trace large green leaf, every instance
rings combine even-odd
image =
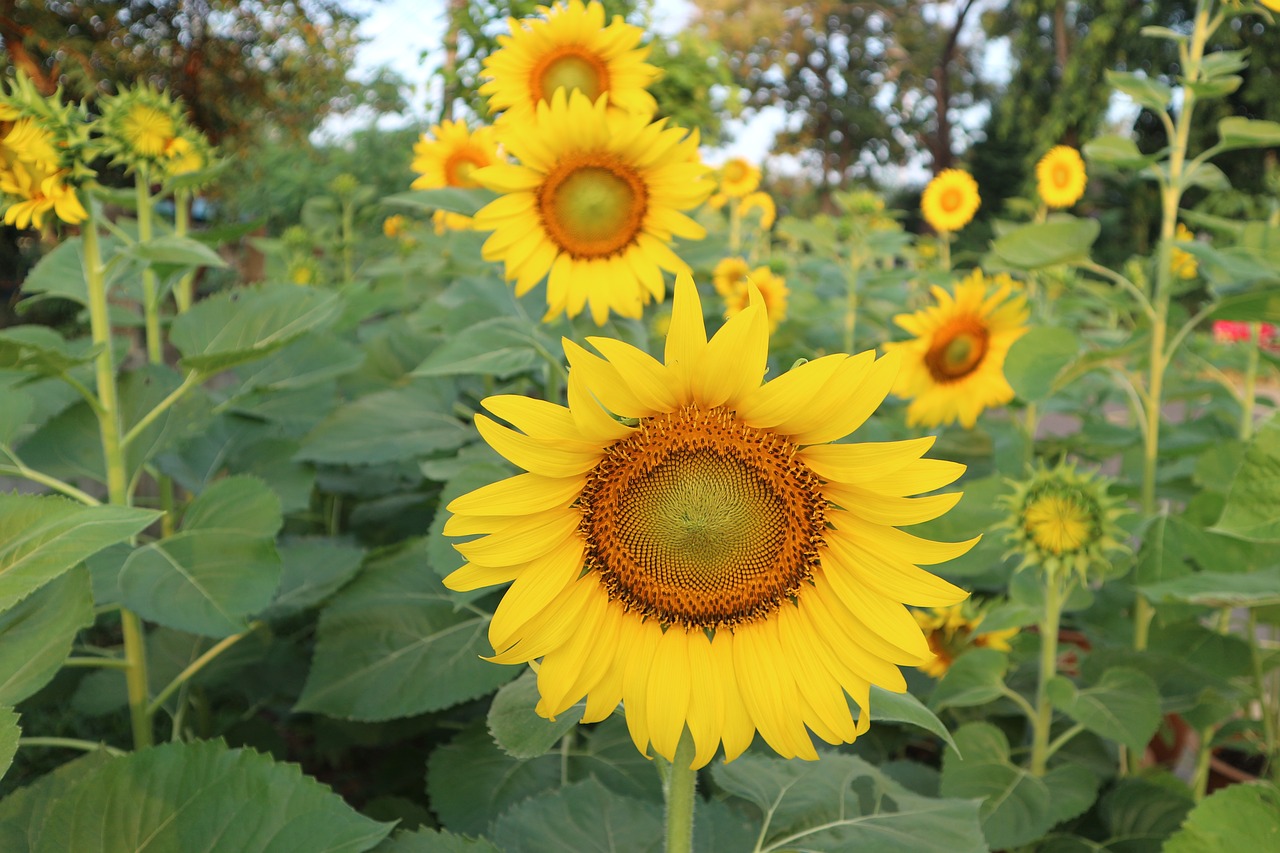
[[[4,776],[11,764],[13,758],[16,753],[21,730],[19,726],[19,715],[14,712],[12,708],[0,705],[0,780]]]
[[[1016,341],[1010,348],[1005,360],[1005,372],[1007,380],[1019,398],[1029,403],[1045,399],[1053,391],[1054,380],[1078,355],[1080,344],[1076,334],[1067,329],[1059,327],[1031,327],[1028,332]]]
[[[1229,786],[1216,792],[1196,806],[1188,815],[1181,829],[1170,838],[1164,848],[1164,853],[1234,853],[1280,849],[1280,788],[1271,782],[1261,781]]]
[[[53,807],[95,774],[96,770],[111,760],[106,751],[96,751],[69,761],[39,778],[31,784],[12,793],[0,800],[0,849],[6,853],[32,853],[36,848],[40,836],[47,827],[47,817]]]
[[[808,763],[748,754],[729,764],[713,765],[712,775],[719,787],[756,805],[764,819],[758,835],[763,839],[762,851],[804,850],[809,851],[870,850],[907,853],[986,851],[975,801],[930,798],[915,794],[858,757],[828,752],[818,762]]]
[[[242,377],[241,392],[253,390],[277,390],[301,388],[350,373],[360,367],[366,356],[362,350],[331,335],[320,333],[311,333],[303,336],[272,354],[251,368],[238,371]]]
[[[413,832],[400,832],[387,839],[373,849],[370,853],[504,853],[485,838],[471,838],[446,832],[423,828]]]
[[[473,436],[471,429],[455,418],[441,413],[435,388],[411,385],[368,395],[339,408],[319,424],[306,437],[296,458],[306,461],[350,465],[366,465],[413,458],[460,447]]]
[[[332,292],[281,284],[249,288],[238,288],[201,301],[173,321],[169,339],[182,355],[182,363],[187,367],[209,373],[227,369],[262,357],[284,346],[303,334],[336,320],[343,308],[339,294]]]
[[[523,372],[543,362],[543,353],[559,353],[560,346],[531,322],[509,317],[499,317],[480,322],[449,338],[412,372],[414,376],[443,376],[469,374],[490,375],[502,378]]]
[[[217,482],[193,501],[177,533],[132,552],[120,572],[119,587],[124,603],[147,619],[187,632],[215,637],[228,636],[246,629],[246,617],[267,607],[280,581],[281,564],[273,540],[282,523],[279,500],[265,484],[253,477],[237,476]]]
[[[1062,764],[1050,769],[1042,779],[1050,794],[1050,820],[1054,824],[1079,816],[1089,809],[1096,799],[1100,782],[1099,778],[1087,767],[1077,764]]]
[[[1280,568],[1247,573],[1231,572],[1200,572],[1170,580],[1138,587],[1151,601],[1175,601],[1218,608],[1227,607],[1256,607],[1280,604]]]
[[[1100,232],[1100,224],[1094,219],[1064,218],[1042,223],[1034,223],[1018,227],[997,239],[992,246],[993,253],[999,258],[1012,266],[1024,269],[1035,269],[1075,261],[1087,261],[1090,248]]]
[[[340,540],[320,537],[309,539],[291,540],[278,544],[277,549],[282,561],[281,585],[266,615],[275,618],[295,613],[320,604],[354,577],[359,570],[365,554],[363,549]]]
[[[0,333],[0,364],[50,375],[59,375],[78,365],[91,361],[100,349],[87,337],[71,341],[66,340],[54,330],[44,326],[25,325],[9,328]]]
[[[494,698],[487,716],[488,729],[497,744],[508,754],[517,758],[534,758],[545,754],[571,730],[581,719],[583,708],[575,705],[552,722],[535,713],[534,707],[539,700],[536,676],[528,672],[500,688]]]
[[[1280,417],[1273,415],[1257,432],[1246,449],[1244,459],[1233,480],[1221,517],[1213,529],[1218,532],[1255,542],[1280,542]]]
[[[34,853],[66,853],[73,850],[100,853],[136,853],[147,850],[193,853],[272,853],[285,850],[312,853],[356,853],[372,848],[392,829],[362,816],[326,787],[303,774],[297,765],[277,763],[269,757],[247,749],[230,750],[220,742],[206,741],[160,745],[108,762],[51,808]]]
[[[526,800],[505,811],[494,824],[492,836],[503,851],[573,851],[577,853],[660,853],[663,849],[663,810],[658,804],[622,797],[594,780],[589,779]]]
[[[393,719],[445,708],[485,695],[519,674],[519,668],[488,663],[479,656],[491,653],[486,634],[489,616],[469,609],[461,609],[426,564],[422,540],[366,564],[359,577],[336,594],[320,613],[314,660],[296,710],[319,712],[338,717],[370,721]]]
[[[159,517],[160,513],[148,510],[108,506],[86,506],[63,498],[0,494],[0,611],[6,610],[38,588],[102,549],[133,536]]]
[[[1154,78],[1129,72],[1119,72],[1108,70],[1104,73],[1108,83],[1116,89],[1131,98],[1141,106],[1154,112],[1161,113],[1166,111],[1172,96],[1172,90],[1168,85]]]
[[[944,756],[941,791],[944,796],[960,798],[981,798],[980,812],[983,832],[992,849],[1007,849],[1029,844],[1043,837],[1054,824],[1049,788],[1043,781],[1009,760],[1010,746],[1003,732],[990,723],[980,722],[965,724],[953,734],[960,751],[948,750]]]
[[[1008,668],[1008,654],[995,649],[974,648],[958,656],[938,683],[930,699],[930,706],[939,710],[949,707],[966,707],[982,705],[999,698],[1003,693],[1004,675]]]
[[[1233,116],[1221,120],[1218,125],[1218,130],[1220,139],[1218,145],[1227,150],[1246,148],[1259,148],[1280,146],[1280,123],[1273,121],[1256,120]]]
[[[1090,731],[1125,745],[1139,752],[1150,742],[1161,722],[1160,696],[1155,682],[1143,672],[1129,667],[1114,667],[1106,670],[1095,685],[1079,691],[1071,681],[1059,676],[1049,682],[1049,694],[1055,706]]]
[[[1141,778],[1121,779],[1100,801],[1099,812],[1110,832],[1111,850],[1140,853],[1159,853],[1162,843],[1177,829],[1192,806],[1192,801],[1184,785],[1175,781],[1176,788],[1172,785],[1163,785]]]
[[[69,655],[77,632],[94,623],[94,603],[88,571],[77,568],[53,580],[13,607],[0,613],[0,705],[14,705],[32,695],[52,679]]]
[[[894,693],[872,684],[870,695],[870,704],[872,721],[901,722],[917,726],[938,736],[951,746],[955,746],[951,733],[937,716],[911,693]]]
[[[1254,322],[1280,323],[1280,288],[1272,288],[1251,291],[1228,297],[1220,301],[1208,316],[1209,319]]]
[[[219,268],[226,267],[227,263],[212,249],[197,240],[174,234],[167,234],[130,245],[121,250],[122,254],[135,258],[146,263],[182,267],[210,267]]]
[[[428,211],[442,210],[472,216],[483,206],[497,197],[492,191],[477,188],[473,189],[450,187],[430,190],[413,190],[389,196],[382,200],[385,204]]]
[[[1104,135],[1085,143],[1081,152],[1090,164],[1101,164],[1113,166],[1122,169],[1141,169],[1159,160],[1157,155],[1144,155],[1131,138],[1115,135]]]

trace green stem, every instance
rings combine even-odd
[[[128,661],[121,658],[93,656],[69,657],[62,664],[68,667],[87,667],[110,668],[126,669],[129,665]]]
[[[1200,802],[1205,796],[1207,791],[1212,755],[1211,745],[1215,730],[1212,725],[1199,730],[1199,746],[1196,763],[1191,784],[1194,802]]]
[[[1083,725],[1077,723],[1061,733],[1058,737],[1048,744],[1047,748],[1046,761],[1050,758],[1073,738],[1085,730]]]
[[[142,271],[142,280],[144,316],[148,361],[152,364],[159,364],[163,362],[163,344],[160,333],[159,308],[157,293],[157,276],[149,263]],[[144,244],[153,238],[152,199],[146,164],[139,164],[136,171],[135,178],[137,205],[137,219],[139,242]]]
[[[1029,471],[1035,460],[1035,441],[1038,422],[1038,412],[1036,403],[1032,402],[1025,406],[1023,426],[1026,443],[1024,454],[1024,472]]]
[[[45,486],[89,506],[96,506],[101,503],[97,499],[77,488],[59,479],[30,468],[15,458],[7,448],[0,447],[0,451],[4,453],[14,460],[14,465],[0,464],[0,473],[9,476],[16,476]]]
[[[695,743],[687,727],[682,734],[666,780],[665,790],[666,802],[666,853],[689,853],[692,849],[693,825],[697,772],[690,768],[695,755]]]
[[[353,281],[354,207],[350,201],[343,201],[342,206],[342,231],[344,283],[349,283]]]
[[[148,427],[161,415],[170,408],[189,390],[200,383],[204,377],[199,371],[191,370],[179,386],[138,421],[123,437],[122,443],[126,447],[139,437],[144,430]]]
[[[182,237],[189,233],[189,220],[190,188],[180,188],[175,191],[175,235]],[[175,286],[174,295],[178,313],[183,313],[189,309],[193,303],[193,287],[195,271],[191,270],[184,274]]]
[[[1056,675],[1057,652],[1061,613],[1065,597],[1064,583],[1055,575],[1048,575],[1045,587],[1045,614],[1039,625],[1040,635],[1040,666],[1035,701],[1036,717],[1033,723],[1033,738],[1029,772],[1038,777],[1045,776],[1049,754],[1049,739],[1053,717],[1053,706],[1048,694],[1048,684]]]
[[[1277,724],[1273,707],[1278,698],[1268,696],[1267,684],[1262,664],[1262,657],[1258,635],[1258,626],[1255,608],[1250,608],[1247,612],[1247,639],[1250,648],[1252,673],[1263,724],[1268,774],[1274,778],[1279,768],[1277,759],[1280,754],[1280,743],[1277,739]]]
[[[55,737],[27,737],[18,739],[18,747],[48,747],[76,749],[87,752],[105,751],[114,757],[121,757],[127,754],[124,751],[110,746],[104,743],[78,739]]]
[[[129,503],[128,481],[124,453],[107,296],[99,243],[94,205],[92,201],[88,207],[89,216],[82,229],[84,265],[89,301],[91,336],[99,351],[94,361],[99,403],[98,419],[105,464],[109,504],[126,507]],[[136,749],[152,744],[151,721],[146,709],[148,688],[146,664],[145,638],[140,619],[128,609],[121,609],[120,614],[127,668],[125,674],[132,729]]]
[[[950,249],[951,233],[943,230],[938,236],[939,244],[939,252],[941,268],[947,272],[951,272],[951,253]]]
[[[186,682],[223,652],[258,628],[263,623],[253,622],[247,630],[223,639],[209,649],[184,669],[158,693],[147,708],[148,715],[153,715],[160,710],[167,699]]]

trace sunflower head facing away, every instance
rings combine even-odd
[[[1009,640],[1018,633],[1017,627],[985,632],[978,630],[986,614],[973,605],[971,599],[952,606],[913,610],[913,615],[924,632],[934,659],[917,668],[935,678],[941,678],[949,669],[959,655],[971,648],[990,648],[1002,651],[1011,651]]]
[[[969,173],[956,169],[946,169],[933,178],[924,190],[921,200],[921,211],[927,223],[937,232],[957,232],[971,221],[979,208],[981,201],[976,181]]]
[[[913,399],[907,411],[908,424],[932,427],[958,422],[967,429],[973,427],[981,410],[1009,402],[1014,395],[1002,369],[1009,347],[1027,331],[1028,310],[1023,296],[1011,296],[1008,282],[991,289],[980,270],[976,270],[956,286],[954,296],[939,286],[931,288],[935,303],[911,314],[897,315],[894,322],[915,337],[907,341],[885,344],[885,350],[902,354],[903,366],[893,393]]]
[[[1026,481],[1013,484],[1013,494],[1002,498],[1003,505],[1011,511],[1004,524],[1012,553],[1023,556],[1022,567],[1038,566],[1051,575],[1072,571],[1084,582],[1091,568],[1107,566],[1109,552],[1124,550],[1117,519],[1124,513],[1118,498],[1108,494],[1106,480],[1086,472],[1078,472],[1065,461],[1052,469],[1040,468]]]
[[[672,759],[686,726],[695,744],[694,768],[708,764],[722,744],[727,761],[744,752],[757,731],[781,756],[817,758],[809,732],[830,743],[851,742],[870,725],[870,685],[900,692],[906,687],[898,666],[922,666],[934,657],[905,603],[938,607],[962,600],[967,593],[917,567],[953,559],[974,544],[929,542],[897,528],[937,517],[955,504],[958,494],[909,497],[941,488],[963,473],[960,464],[921,458],[932,438],[883,443],[831,443],[857,429],[884,400],[897,370],[895,357],[831,355],[805,363],[764,384],[769,324],[758,298],[707,341],[697,290],[689,276],[679,276],[663,362],[619,340],[590,337],[598,356],[567,340],[568,406],[516,396],[489,397],[482,405],[509,426],[478,414],[476,424],[487,443],[525,472],[450,502],[445,534],[481,536],[456,546],[468,562],[444,581],[455,591],[511,583],[489,624],[494,663],[519,664],[538,660],[539,715],[554,717],[585,698],[584,723],[604,719],[621,704],[636,748]],[[848,699],[861,709],[855,720]]]
[[[652,118],[658,106],[646,88],[660,76],[660,70],[644,61],[650,48],[639,46],[644,30],[625,23],[619,15],[606,27],[604,7],[598,2],[583,3],[579,0],[568,0],[542,10],[546,18],[509,19],[511,34],[497,37],[500,48],[484,60],[484,76],[488,79],[478,91],[487,96],[490,113],[502,113],[502,121],[529,121],[539,103],[550,102],[558,91],[567,95],[577,90],[594,102],[603,95],[612,109]]]
[[[1038,193],[1047,206],[1053,208],[1068,208],[1075,204],[1083,195],[1087,181],[1085,165],[1078,151],[1068,146],[1054,146],[1037,162],[1036,171]]]
[[[523,295],[547,277],[548,319],[565,313],[572,318],[589,306],[596,324],[603,324],[610,312],[636,319],[649,299],[661,300],[665,293],[663,270],[686,273],[689,268],[668,246],[673,236],[701,240],[706,230],[681,212],[699,205],[713,189],[705,167],[691,152],[697,141],[680,128],[667,128],[664,121],[650,123],[642,116],[608,111],[605,98],[591,102],[583,94],[557,92],[550,103],[539,104],[534,119],[503,139],[518,164],[499,164],[475,171],[478,183],[503,195],[476,213],[475,229],[494,231],[482,247],[485,260],[505,262],[506,279],[515,281],[516,295]]]

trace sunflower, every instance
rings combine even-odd
[[[415,143],[413,150],[414,157],[411,168],[420,175],[410,185],[415,189],[433,189],[447,187],[474,188],[480,186],[473,176],[474,170],[501,162],[496,134],[492,127],[481,127],[471,131],[464,122],[446,120],[434,126]]]
[[[1263,6],[1272,11],[1280,12],[1280,0],[1259,0]]]
[[[757,190],[761,177],[761,173],[758,167],[741,157],[734,157],[726,161],[719,170],[719,192],[729,198],[743,198]]]
[[[1011,553],[1021,553],[1023,566],[1038,566],[1051,575],[1067,571],[1074,572],[1084,581],[1092,567],[1109,565],[1108,552],[1125,550],[1117,518],[1124,513],[1118,498],[1108,494],[1108,482],[1096,475],[1077,471],[1068,462],[1051,469],[1043,468],[1036,471],[1025,482],[1013,483],[1014,493],[1001,499],[1001,503],[1010,510],[1010,516],[1000,525],[1008,530],[1007,540],[1012,547]]]
[[[101,117],[95,125],[101,134],[98,142],[103,152],[130,169],[152,166],[167,167],[169,158],[176,156],[181,160],[189,153],[176,140],[194,135],[194,131],[183,116],[181,107],[166,93],[145,84],[130,88],[122,88],[118,94],[101,98]]]
[[[966,172],[956,169],[946,169],[933,178],[924,190],[921,201],[922,214],[930,226],[937,232],[957,232],[972,220],[981,203],[976,181]]]
[[[896,374],[895,357],[830,355],[802,365],[763,385],[768,349],[767,319],[758,298],[707,342],[699,298],[691,277],[679,276],[663,363],[622,341],[589,338],[603,359],[565,339],[569,364],[568,407],[515,396],[489,397],[483,405],[517,431],[478,414],[476,427],[491,446],[527,473],[481,488],[450,503],[447,535],[486,534],[456,547],[470,562],[445,579],[450,589],[467,590],[513,581],[489,624],[495,663],[518,664],[538,660],[539,714],[553,718],[586,697],[583,723],[604,719],[621,703],[634,744],[670,759],[686,726],[697,748],[692,767],[707,765],[722,743],[728,761],[746,750],[756,731],[783,757],[817,758],[807,727],[829,743],[851,742],[870,726],[870,685],[900,692],[906,688],[898,666],[924,664],[933,654],[903,602],[935,607],[962,600],[967,593],[917,567],[955,558],[974,544],[931,542],[896,528],[939,516],[956,503],[957,494],[909,498],[952,482],[964,469],[958,463],[921,459],[932,438],[885,443],[831,444],[860,426],[883,400]],[[861,708],[855,721],[845,695]]]
[[[728,257],[719,261],[713,271],[713,285],[717,293],[722,297],[726,297],[739,288],[746,289],[746,282],[749,275],[750,267],[746,260],[740,257]]]
[[[768,317],[771,331],[775,330],[786,315],[789,292],[784,278],[775,274],[767,267],[758,267],[750,272],[741,284],[724,295],[726,306],[725,319],[731,318],[746,309],[749,305],[751,295],[747,280],[758,290]]]
[[[679,128],[665,128],[665,121],[650,123],[641,116],[610,112],[603,97],[592,103],[583,94],[557,92],[550,103],[539,104],[534,121],[512,133],[506,143],[520,165],[499,164],[472,173],[480,184],[503,194],[475,215],[475,228],[494,232],[482,246],[485,260],[505,262],[507,280],[515,280],[516,295],[523,295],[547,275],[548,320],[564,312],[573,318],[589,304],[594,321],[602,325],[610,312],[637,319],[650,297],[661,301],[665,291],[662,271],[687,272],[689,267],[667,246],[673,235],[701,240],[706,230],[681,212],[702,202],[713,188],[705,167],[688,156],[696,141]]]
[[[777,211],[773,198],[763,191],[758,191],[749,194],[742,199],[740,211],[744,217],[752,211],[758,209],[760,213],[760,227],[764,230],[770,229],[776,221]]]
[[[537,104],[551,101],[555,93],[579,91],[593,102],[605,94],[613,110],[652,117],[658,108],[656,102],[646,89],[662,72],[645,62],[650,48],[638,46],[644,30],[625,23],[619,15],[606,27],[604,7],[596,1],[584,5],[580,0],[570,0],[542,10],[546,19],[508,20],[511,34],[498,36],[499,49],[484,60],[484,76],[488,78],[478,91],[487,96],[490,113],[503,112],[502,121],[522,122],[531,120]]]
[[[51,211],[58,219],[69,224],[77,224],[87,219],[88,214],[76,194],[75,188],[66,182],[66,172],[51,172],[36,165],[15,161],[6,169],[0,169],[0,196],[7,197],[9,202],[4,211],[3,223],[23,230],[33,225],[37,228],[43,227],[44,216]]]
[[[1036,172],[1039,195],[1047,206],[1053,208],[1068,208],[1075,204],[1083,195],[1087,181],[1084,161],[1076,149],[1062,145],[1051,148],[1037,163]]]
[[[1195,278],[1198,272],[1198,261],[1194,255],[1174,245],[1171,250],[1170,263],[1172,273],[1177,277],[1185,280]],[[1175,241],[1187,243],[1195,241],[1195,236],[1185,224],[1178,222],[1175,237]]]
[[[931,288],[936,303],[914,313],[897,315],[894,322],[916,337],[908,341],[884,344],[886,351],[901,353],[904,364],[893,391],[900,396],[913,398],[907,412],[908,424],[934,427],[959,421],[965,428],[973,428],[982,409],[1010,402],[1014,394],[1003,373],[1003,364],[1009,347],[1027,331],[1028,312],[1023,296],[1011,296],[1007,282],[990,292],[981,270],[976,270],[955,288],[954,296],[938,286]]]
[[[970,599],[955,605],[913,611],[913,615],[924,632],[934,659],[917,668],[935,678],[941,678],[950,668],[957,657],[970,648],[990,648],[1002,651],[1010,651],[1011,647],[1008,641],[1018,633],[1018,628],[1013,628],[984,632],[977,631],[986,615],[971,606]]]

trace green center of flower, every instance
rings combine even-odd
[[[605,155],[585,155],[563,163],[551,172],[537,194],[541,217],[551,238],[565,251],[576,258],[606,257],[621,251],[632,244],[642,227],[647,207],[648,192],[644,181],[635,170]]]
[[[817,566],[826,506],[818,478],[794,457],[797,447],[778,435],[745,427],[723,408],[707,411],[693,407],[643,420],[633,436],[612,446],[589,476],[581,501],[588,568],[597,572],[609,595],[629,609],[671,624],[712,629],[764,617],[795,595]]]
[[[989,346],[989,331],[977,317],[960,317],[936,332],[932,344],[925,355],[925,364],[935,382],[944,383],[954,382],[969,375],[981,365]]]
[[[607,70],[598,57],[571,49],[567,49],[563,52],[552,55],[543,65],[541,71],[534,74],[535,84],[539,91],[535,92],[535,100],[549,100],[558,89],[565,89],[566,96],[576,89],[594,101],[607,89]]]

